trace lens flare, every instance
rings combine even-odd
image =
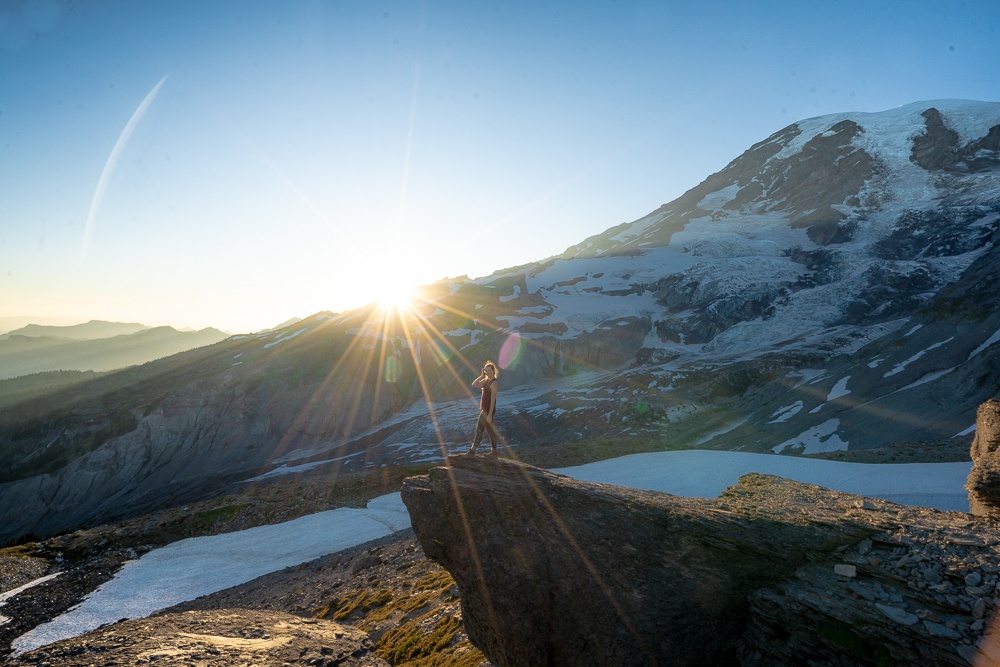
[[[516,368],[520,362],[525,347],[525,343],[517,333],[511,333],[504,342],[499,353],[498,362],[501,369],[508,370],[512,370]]]
[[[384,378],[387,383],[394,384],[399,381],[401,370],[401,364],[398,358],[394,356],[390,356],[386,358],[385,365]]]
[[[431,347],[433,354],[433,358],[439,367],[449,362],[453,355],[453,351],[443,343],[439,341],[433,341]]]

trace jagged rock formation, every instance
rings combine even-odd
[[[1000,400],[992,399],[981,404],[977,412],[976,433],[971,446],[970,453],[974,466],[967,480],[966,486],[969,496],[971,513],[1000,520],[1000,450]]]
[[[970,515],[899,506],[763,475],[747,475],[717,499],[693,499],[583,482],[507,460],[449,456],[448,466],[405,481],[402,495],[425,553],[450,570],[460,588],[466,632],[494,665],[561,664],[584,665],[965,665],[1000,654],[1000,643],[985,630],[995,608],[1000,558],[1000,534],[991,522],[970,520]]]
[[[142,619],[120,622],[89,634],[82,646],[78,640],[64,640],[10,659],[8,665],[59,665],[63,667],[84,667],[151,664],[196,665],[207,667],[228,667],[232,665],[253,665],[257,667],[281,667],[291,664],[312,665],[318,667],[388,667],[388,663],[376,656],[367,634],[362,630],[330,621],[302,618],[288,613],[241,609],[229,610],[183,612],[160,617],[155,620]]]

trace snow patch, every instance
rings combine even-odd
[[[884,374],[883,377],[887,378],[897,374],[905,370],[907,366],[923,357],[926,353],[943,346],[953,340],[955,337],[949,337],[948,339],[934,344],[926,349],[915,354],[906,360],[898,364],[891,370]]]
[[[772,420],[766,423],[771,424],[782,423],[794,416],[802,410],[804,406],[802,401],[800,400],[792,404],[778,409],[771,415]]]
[[[608,240],[615,243],[619,243],[637,238],[649,229],[652,225],[661,220],[663,216],[661,214],[653,213],[637,221],[618,234]]]
[[[851,391],[847,389],[847,384],[851,376],[846,376],[837,382],[835,386],[831,390],[828,395],[826,400],[831,401],[847,395],[851,393]]]
[[[1000,330],[997,330],[992,336],[969,354],[968,359],[969,361],[989,347],[998,342],[1000,342]]]
[[[181,540],[146,553],[138,560],[127,562],[115,577],[87,596],[81,603],[64,614],[19,637],[11,644],[16,654],[89,631],[124,618],[142,618],[160,609],[234,586],[285,567],[292,566],[381,537],[409,527],[409,517],[398,492],[373,499],[366,509],[341,508],[309,515],[287,522],[219,535]]]
[[[917,380],[896,391],[904,391],[936,380],[950,373],[958,368],[957,366],[946,369],[932,372],[926,374]]]
[[[696,204],[696,207],[702,210],[718,210],[723,208],[726,204],[735,199],[742,188],[736,183],[709,194]]]
[[[810,454],[828,452],[848,449],[849,443],[842,440],[836,433],[840,423],[840,419],[834,418],[828,420],[801,433],[797,436],[782,443],[772,448],[775,453],[780,453],[788,448],[803,447],[803,454]]]
[[[23,585],[8,591],[0,593],[0,608],[1,610],[7,601],[25,591],[40,584],[44,583],[61,575],[64,572],[56,572],[33,580]],[[11,620],[0,614],[0,627]]]
[[[284,333],[274,341],[270,343],[264,345],[264,348],[267,349],[286,341],[293,339],[308,330],[308,327],[297,330],[290,334]]]
[[[301,473],[323,465],[351,458],[362,454],[365,452],[357,452],[350,454],[334,458],[321,460],[293,466],[282,465],[263,474],[243,481],[249,483],[287,474]]]
[[[498,297],[499,302],[506,302],[518,299],[521,295],[521,290],[520,285],[513,285],[513,292],[511,295]]]
[[[908,464],[862,464],[763,454],[701,450],[686,450],[633,455],[554,471],[577,479],[690,497],[715,498],[745,474],[753,472],[774,475],[839,491],[911,505],[966,512],[970,508],[964,485],[973,462]]]

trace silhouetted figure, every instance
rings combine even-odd
[[[474,441],[468,454],[474,454],[482,440],[484,431],[488,433],[491,445],[491,454],[496,455],[499,437],[493,421],[495,413],[498,388],[498,369],[492,361],[487,361],[480,376],[471,385],[481,389],[482,393],[480,404],[480,412],[476,428]]]

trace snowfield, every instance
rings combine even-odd
[[[17,654],[124,619],[140,618],[164,608],[246,582],[263,575],[376,539],[410,527],[409,517],[398,492],[371,500],[365,510],[343,508],[309,515],[288,522],[220,535],[182,540],[154,550],[125,565],[114,578],[90,594],[81,604],[14,640],[13,647]],[[693,497],[715,497],[749,471],[770,474],[860,495],[944,510],[969,511],[964,485],[972,463],[874,465],[836,462],[761,454],[692,450],[633,455],[554,471],[578,479]]]

